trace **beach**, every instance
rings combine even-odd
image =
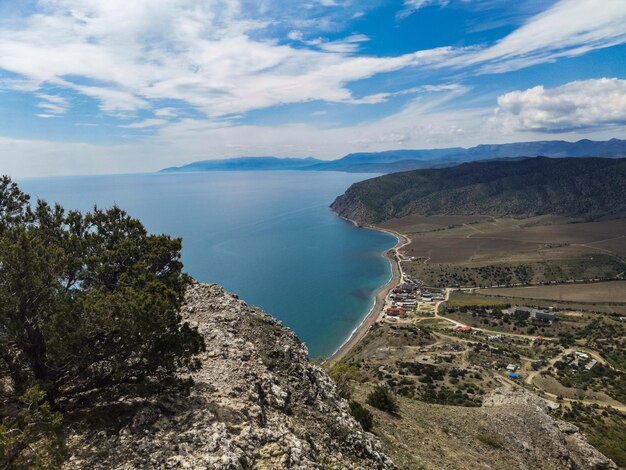
[[[373,226],[368,226],[368,228],[388,233],[394,236],[398,239],[396,246],[384,254],[391,264],[392,270],[392,275],[389,281],[376,292],[374,305],[370,311],[360,324],[353,332],[346,342],[325,361],[325,364],[331,366],[341,361],[351,350],[367,333],[372,326],[379,320],[383,313],[385,305],[385,301],[390,292],[400,284],[402,280],[402,274],[399,262],[398,251],[412,241],[408,237],[392,230],[383,229]]]

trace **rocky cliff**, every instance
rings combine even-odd
[[[183,310],[184,318],[196,326],[205,337],[207,348],[200,358],[202,367],[191,375],[194,382],[189,395],[165,398],[128,407],[118,427],[76,424],[68,437],[70,458],[66,468],[95,469],[167,468],[214,469],[390,469],[396,467],[383,453],[376,438],[363,430],[350,414],[347,403],[337,395],[335,387],[324,371],[308,361],[306,348],[290,330],[268,315],[214,285],[195,284],[189,288]]]

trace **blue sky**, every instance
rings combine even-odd
[[[0,0],[0,159],[4,172],[17,176],[148,171],[201,159],[262,155],[332,159],[353,151],[375,151],[400,148],[435,148],[529,140],[626,138],[626,2],[622,0],[306,0],[299,2],[283,0],[106,0]]]

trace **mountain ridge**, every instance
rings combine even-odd
[[[615,158],[626,157],[626,141],[614,138],[607,141],[592,141],[587,139],[571,142],[559,140],[548,141],[519,142],[503,144],[481,144],[470,148],[455,147],[439,149],[422,149],[392,150],[377,152],[360,152],[348,154],[336,160],[321,160],[314,158],[281,158],[268,156],[196,161],[182,166],[165,168],[159,171],[165,173],[203,171],[275,171],[284,170],[331,171],[373,173],[391,173],[428,168],[440,168],[454,166],[465,162],[494,159],[543,156],[552,158],[573,157],[598,157]]]
[[[115,421],[110,410],[108,420],[114,422],[103,429],[104,418],[96,423],[77,423],[69,433],[68,443],[71,456],[65,468],[74,469],[184,468],[229,469],[288,469],[301,470],[333,468],[337,469],[392,470],[397,468],[385,454],[377,437],[364,431],[352,415],[347,401],[340,398],[335,385],[322,368],[309,362],[307,349],[294,333],[268,314],[247,304],[218,285],[193,283],[187,290],[181,313],[205,338],[206,350],[197,357],[202,367],[190,374],[193,381],[188,394],[159,397],[143,403],[123,403],[124,413]]]
[[[198,161],[177,167],[170,167],[160,170],[159,173],[185,172],[220,171],[273,171],[293,169],[299,169],[312,166],[323,161],[311,157],[305,158],[281,158],[269,156],[261,156],[257,157],[241,157],[229,159],[207,160]]]

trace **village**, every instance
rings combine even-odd
[[[424,344],[412,354],[417,363],[444,366],[448,364],[467,371],[492,370],[500,380],[542,390],[535,381],[539,377],[558,372],[557,368],[575,373],[580,370],[590,372],[602,358],[586,350],[565,347],[555,335],[545,336],[539,332],[549,330],[559,319],[559,310],[552,307],[538,308],[516,304],[502,309],[490,309],[482,307],[472,307],[464,311],[472,316],[466,319],[451,314],[446,304],[453,290],[449,288],[435,288],[427,286],[420,280],[402,271],[402,262],[407,259],[398,252],[398,265],[400,269],[400,282],[386,297],[384,307],[376,324],[418,327],[438,340],[428,345]],[[503,326],[513,325],[512,329],[517,331],[507,331]],[[391,350],[387,349],[384,355],[390,357]],[[561,312],[567,318],[568,312]],[[403,360],[408,358],[402,354]]]
[[[424,287],[420,281],[410,276],[403,274],[401,284],[390,292],[385,302],[385,307],[380,320],[393,323],[402,322],[410,322],[413,316],[420,316],[427,315],[434,316],[440,303],[446,300],[446,289]]]

